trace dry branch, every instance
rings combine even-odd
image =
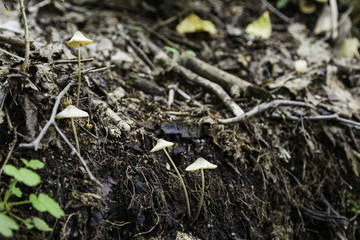
[[[233,118],[225,119],[218,119],[219,123],[226,124],[234,123],[244,121],[250,118],[255,115],[270,109],[276,108],[279,106],[289,106],[304,107],[311,108],[311,106],[305,103],[306,102],[287,100],[273,100],[273,101],[265,103],[263,103],[255,107],[251,110],[243,114]]]
[[[233,75],[222,70],[198,59],[198,58],[190,56],[185,53],[180,55],[179,62],[180,64],[193,72],[222,86],[224,88],[229,92],[231,96],[235,97],[239,97],[241,95],[246,95],[249,91],[251,88],[253,93],[255,91],[262,93],[259,95],[270,95],[263,89],[254,85],[253,84]]]
[[[22,72],[26,72],[28,68],[29,63],[30,47],[29,34],[29,30],[26,16],[25,9],[24,5],[23,0],[19,0],[20,10],[21,11],[24,24],[25,38],[25,53],[23,65],[22,64],[21,70]]]
[[[240,107],[223,89],[219,84],[210,81],[206,79],[179,65],[175,65],[173,69],[173,71],[177,73],[186,79],[198,84],[199,85],[205,88],[214,93],[233,114],[233,115],[238,116],[243,114],[244,112]]]

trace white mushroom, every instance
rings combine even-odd
[[[196,221],[199,215],[203,204],[204,198],[205,188],[205,184],[204,169],[214,169],[218,166],[209,162],[205,159],[200,157],[195,162],[188,166],[185,170],[188,171],[194,171],[201,170],[202,181],[202,185],[200,201],[198,205],[197,211],[193,221],[194,222]]]
[[[74,136],[76,144],[77,151],[80,153],[79,141],[78,140],[76,129],[74,122],[74,118],[90,117],[89,116],[89,114],[87,112],[83,111],[72,105],[69,105],[63,110],[54,117],[57,119],[70,118],[71,120]]]
[[[178,169],[168,153],[166,149],[166,148],[171,146],[175,144],[171,142],[170,142],[160,138],[161,139],[158,139],[157,143],[154,147],[150,152],[155,152],[161,150],[163,150],[168,158],[170,162],[175,170],[178,176],[184,191],[184,195],[185,195],[188,213],[189,219],[191,215],[190,204],[186,187],[184,182],[182,178]]]
[[[79,109],[76,107],[72,105],[69,105],[63,110],[54,117],[57,119],[70,118],[74,118],[89,117],[89,115],[88,113],[84,111]]]
[[[85,37],[80,31],[76,31],[71,39],[67,42],[67,46],[71,47],[72,48],[78,48],[78,72],[79,70],[78,79],[78,85],[77,92],[76,107],[80,106],[79,105],[79,100],[81,84],[81,64],[80,47],[88,45],[92,43],[93,43],[93,41]]]
[[[175,144],[171,142],[170,142],[160,138],[160,140],[159,138],[156,144],[150,152],[155,152],[166,148],[167,147],[173,146]]]

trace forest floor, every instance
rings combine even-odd
[[[59,203],[66,215],[58,220],[49,214],[36,211],[28,205],[13,207],[19,217],[39,216],[53,228],[53,232],[42,232],[22,226],[13,234],[16,239],[360,239],[360,122],[360,67],[358,58],[341,58],[338,50],[342,27],[337,38],[312,33],[324,4],[317,3],[315,12],[306,16],[291,2],[282,12],[292,19],[288,23],[270,11],[272,33],[270,39],[253,39],[243,31],[246,27],[268,10],[261,0],[215,1],[157,1],[156,7],[147,1],[125,1],[128,5],[108,6],[113,2],[81,5],[57,1],[32,1],[26,6],[30,40],[34,45],[30,51],[29,66],[26,73],[20,70],[24,60],[24,28],[17,4],[9,4],[0,6],[0,34],[20,40],[20,44],[0,41],[0,168],[9,163],[21,168],[20,158],[42,160],[45,164],[44,169],[38,170],[42,183],[34,188],[23,186],[25,200],[30,193],[46,193]],[[70,98],[75,106],[78,74],[77,49],[66,46],[75,31],[80,31],[94,43],[81,48],[82,78],[79,108],[89,113],[89,129],[85,119],[75,120],[81,155],[96,180],[91,180],[84,166],[56,130],[56,125],[76,147],[70,119],[58,119],[50,126],[38,145],[24,147],[24,143],[33,143],[51,117],[52,111],[61,112]],[[180,35],[175,28],[190,13],[196,13],[201,19],[208,20],[216,26],[216,34],[201,32]],[[205,197],[199,217],[193,222],[200,198],[201,172],[188,172],[184,169],[201,156],[216,165],[217,169],[205,170]],[[168,150],[184,181],[189,195],[191,214],[189,218],[184,192],[176,172],[163,151],[150,152],[160,138],[175,143]],[[245,87],[229,84],[214,84],[214,76],[223,70],[230,74],[222,77],[245,83]],[[0,194],[1,200],[12,179],[0,170]],[[305,60],[308,66],[305,70],[294,71],[294,61]],[[339,18],[345,14],[349,6],[339,4]],[[359,28],[350,26],[353,36],[359,38]],[[247,114],[245,118],[232,119],[243,111]],[[183,54],[190,49],[197,57]],[[266,104],[271,105],[264,109],[257,108]],[[56,109],[56,100],[62,101]]]

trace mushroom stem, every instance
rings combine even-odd
[[[184,193],[186,200],[186,201],[187,208],[189,219],[191,215],[190,204],[187,191],[185,184],[174,162],[173,161],[165,148],[163,148],[164,151],[171,163],[177,174],[179,178],[184,191]]]
[[[202,182],[202,186],[200,199],[197,210],[196,214],[192,223],[194,223],[197,219],[199,215],[203,204],[204,198],[205,186],[205,182],[204,171],[205,170],[201,169]]]
[[[79,100],[81,85],[81,62],[80,49],[80,45],[78,48],[78,85],[77,92],[76,107],[79,107]]]
[[[71,120],[73,131],[76,144],[76,148],[80,155],[79,141],[78,140],[77,133],[75,125],[74,120],[72,117]]]

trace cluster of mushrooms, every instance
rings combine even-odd
[[[56,115],[56,119],[70,118],[71,120],[77,151],[80,153],[79,143],[75,126],[74,121],[75,118],[83,118],[87,117],[89,120],[89,114],[86,112],[78,108],[79,106],[79,99],[81,87],[81,64],[80,47],[88,45],[94,42],[87,38],[79,31],[76,31],[70,41],[66,43],[69,47],[78,49],[78,86],[77,91],[76,106],[70,104],[66,108]],[[204,169],[214,169],[218,166],[209,162],[203,158],[198,158],[195,162],[188,166],[185,170],[188,171],[194,171],[201,170],[202,181],[201,194],[200,199],[196,213],[194,218],[192,222],[196,221],[200,213],[204,200],[205,186],[205,182]],[[168,147],[174,145],[174,143],[167,141],[163,139],[159,139],[157,143],[151,152],[155,152],[160,150],[164,151],[171,164],[175,170],[183,188],[184,193],[186,201],[187,208],[189,219],[191,215],[190,203],[186,187],[184,182],[179,171],[166,149]],[[91,127],[88,122],[87,126]]]
[[[209,162],[205,159],[200,157],[194,162],[188,166],[185,170],[188,171],[196,171],[200,170],[201,171],[202,183],[200,200],[198,206],[195,216],[192,222],[192,223],[196,221],[200,213],[204,200],[205,186],[205,182],[204,169],[214,169],[218,166]],[[190,203],[188,195],[185,184],[176,166],[166,149],[167,147],[171,147],[174,143],[167,141],[163,139],[159,139],[154,147],[150,152],[154,152],[158,151],[163,150],[168,158],[171,164],[175,170],[179,178],[181,184],[183,188],[186,201],[187,208],[189,219],[191,215]]]

